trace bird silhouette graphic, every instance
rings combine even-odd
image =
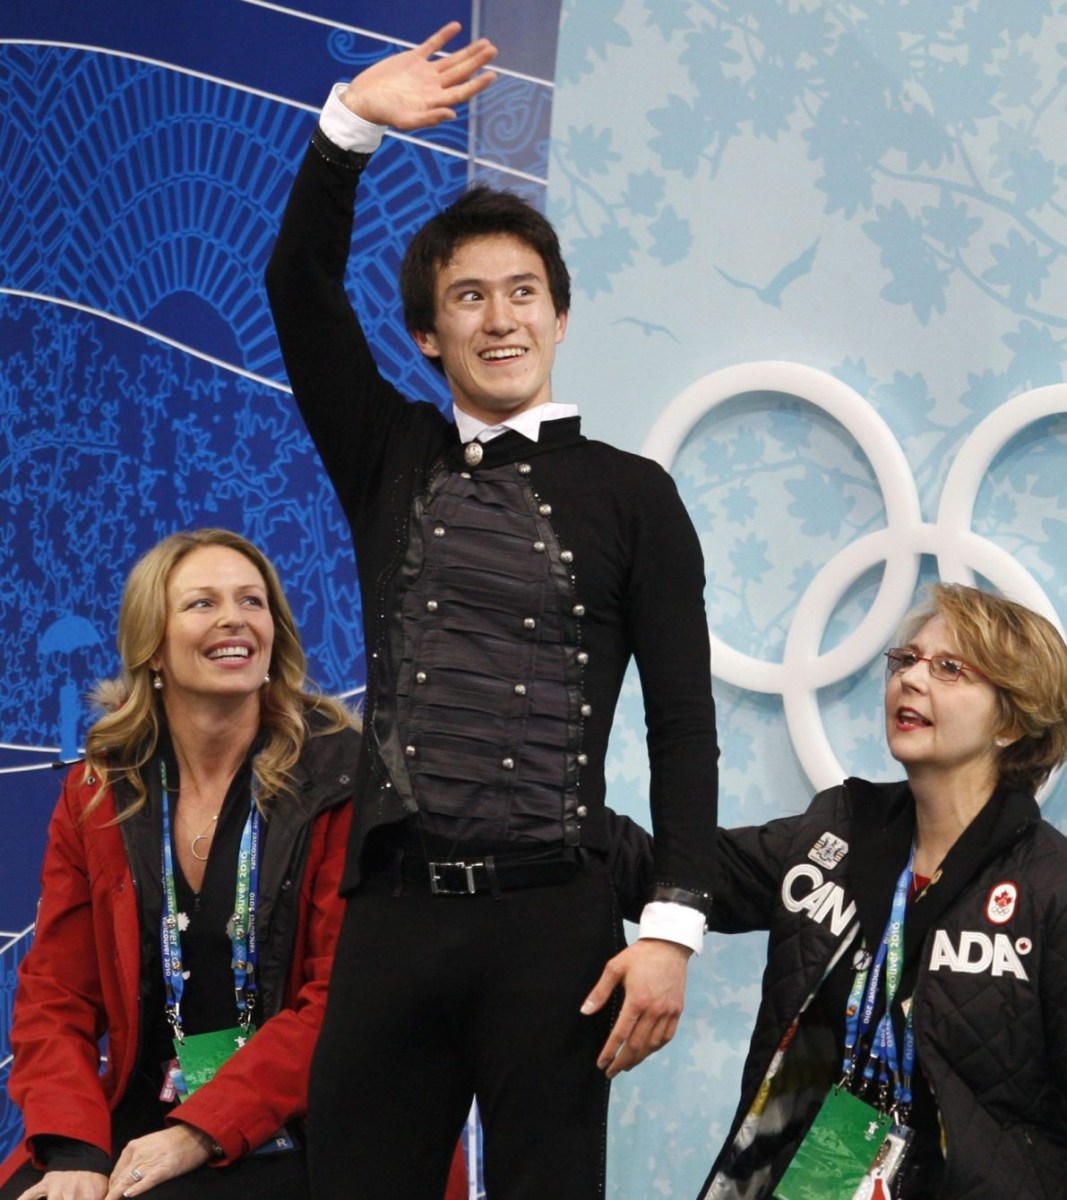
[[[820,239],[818,238],[797,257],[781,268],[768,284],[762,287],[735,277],[716,266],[717,271],[728,283],[737,288],[751,290],[765,303],[782,308],[782,293],[789,284],[811,271]]]
[[[657,324],[631,316],[627,316],[611,322],[615,325],[624,324],[634,324],[641,330],[645,337],[649,337],[656,333],[661,333],[669,337],[676,342],[680,342],[678,338],[671,332],[669,328],[661,324]]]

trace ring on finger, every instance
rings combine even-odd
[[[135,1167],[130,1169],[129,1174],[132,1179],[136,1182],[141,1182],[144,1178],[144,1173],[138,1168]]]

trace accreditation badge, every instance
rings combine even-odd
[[[852,1200],[894,1200],[893,1187],[912,1139],[913,1131],[906,1126],[894,1124],[888,1133],[854,1195]]]
[[[255,1033],[255,1026],[238,1026],[212,1032],[185,1036],[183,1040],[174,1039],[175,1052],[180,1065],[183,1088],[179,1094],[182,1101],[213,1078],[219,1069]]]
[[[869,1172],[893,1125],[893,1120],[847,1090],[834,1088],[829,1093],[807,1134],[801,1143],[774,1193],[775,1200],[853,1200]]]

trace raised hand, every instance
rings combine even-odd
[[[401,130],[432,127],[456,117],[455,106],[466,102],[496,79],[494,72],[481,69],[497,55],[497,48],[484,37],[445,57],[437,54],[462,28],[457,20],[444,26],[417,47],[381,60],[355,76],[341,95],[342,102],[353,112],[367,121]]]

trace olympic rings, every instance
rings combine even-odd
[[[1051,415],[1067,413],[1067,384],[1038,388],[1005,402],[971,431],[945,478],[936,521],[924,522],[911,466],[889,427],[869,402],[844,382],[820,370],[792,362],[766,361],[740,364],[713,372],[690,385],[668,406],[647,436],[642,452],[669,470],[689,433],[705,415],[723,403],[747,392],[777,392],[799,397],[831,416],[851,434],[868,460],[884,496],[886,527],[857,539],[825,562],[808,584],[789,627],[781,663],[759,660],[727,644],[709,629],[714,675],[743,690],[782,695],[788,732],[803,770],[817,789],[837,783],[846,775],[829,742],[819,710],[817,690],[846,679],[879,655],[913,602],[923,555],[935,556],[941,579],[973,584],[976,572],[1048,618],[1063,632],[1062,621],[1040,584],[1012,555],[972,530],[974,508],[981,482],[997,453],[1024,427]],[[882,562],[885,566],[875,600],[856,627],[831,649],[820,651],[827,624],[847,591],[866,571]]]

